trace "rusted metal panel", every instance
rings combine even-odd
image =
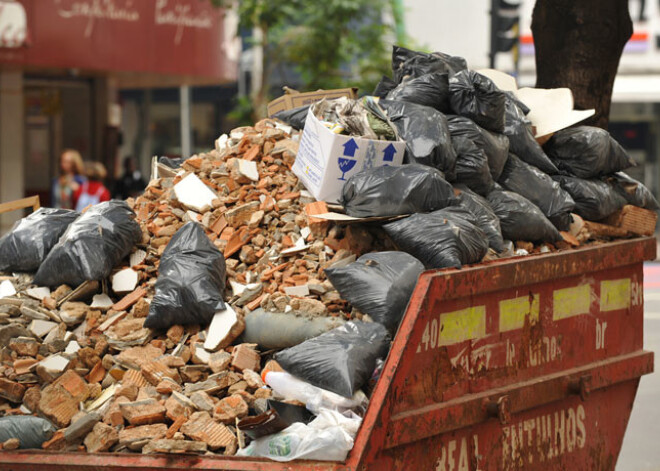
[[[509,260],[457,270],[427,272],[421,276],[397,334],[351,453],[345,463],[308,462],[275,463],[267,460],[191,456],[22,452],[0,452],[0,468],[13,470],[45,469],[168,470],[185,468],[211,470],[322,470],[326,471],[401,470],[472,471],[534,469],[614,469],[640,377],[653,369],[653,353],[643,352],[643,260],[655,259],[656,239],[647,238],[618,242],[572,251]]]

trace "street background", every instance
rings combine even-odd
[[[658,361],[660,349],[660,263],[656,262],[645,263],[644,272],[644,299],[645,303],[644,326],[644,349],[655,352],[655,373],[642,377],[617,465],[617,471],[655,471],[660,470],[660,448],[657,443],[660,435],[660,373],[658,373]]]

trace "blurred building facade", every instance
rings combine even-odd
[[[61,150],[70,147],[79,150],[85,159],[104,162],[111,176],[121,172],[121,160],[128,155],[135,156],[146,173],[159,131],[176,142],[179,150],[191,152],[196,123],[203,134],[214,135],[208,128],[218,121],[214,114],[221,101],[216,94],[203,93],[211,87],[217,91],[224,85],[236,83],[238,50],[235,39],[235,21],[222,10],[213,7],[210,2],[193,0],[0,0],[0,202],[38,193],[48,205],[50,183],[58,172],[58,158]],[[3,229],[20,214],[3,216]],[[173,106],[158,106],[161,100]],[[197,107],[195,98],[203,105]]]
[[[646,184],[656,196],[660,196],[660,164],[657,157],[660,152],[660,1],[630,0],[629,9],[634,25],[634,34],[627,44],[621,59],[613,93],[609,130],[622,144],[640,165],[627,172]],[[465,57],[470,67],[476,69],[489,67],[490,35],[490,14],[491,2],[483,0],[463,0],[459,2],[448,0],[404,0],[405,27],[414,44],[429,50],[435,50]],[[508,1],[512,4],[519,3],[520,27],[520,52],[518,66],[519,72],[518,81],[520,86],[534,86],[536,80],[533,37],[531,31],[531,18],[535,0]],[[498,53],[495,68],[509,72],[515,71],[513,53]]]

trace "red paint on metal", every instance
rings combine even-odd
[[[643,317],[643,260],[655,259],[656,239],[646,238],[589,247],[578,250],[503,261],[468,268],[424,273],[420,278],[374,392],[353,450],[344,464],[302,461],[287,463],[238,458],[30,452],[0,452],[0,468],[14,470],[82,470],[103,468],[108,471],[193,469],[309,471],[417,470],[458,471],[577,469],[614,470],[640,377],[653,369],[653,354],[642,350]],[[422,339],[429,325],[442,325],[440,315],[483,305],[483,329],[475,339],[442,342]],[[526,319],[518,328],[501,327],[502,302],[513,299],[524,309],[538,305],[538,321]],[[554,293],[561,289],[589,295],[587,300],[569,297],[570,316],[559,307],[562,297]]]
[[[23,48],[0,48],[0,63],[39,67],[68,68],[103,71],[142,72],[215,78],[226,81],[235,80],[237,73],[236,64],[229,60],[226,48],[223,10],[212,7],[211,1],[187,0],[19,0],[27,14],[29,41]]]

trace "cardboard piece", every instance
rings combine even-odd
[[[269,117],[281,111],[288,110],[299,107],[312,104],[323,99],[331,99],[343,97],[347,97],[353,99],[357,99],[357,88],[342,88],[344,89],[320,90],[301,93],[294,90],[290,90],[282,96],[268,103],[267,108],[267,112]]]
[[[521,88],[515,92],[517,97],[526,105],[531,109],[527,116],[535,128],[535,137],[541,137],[558,131],[578,123],[594,115],[595,109],[585,110],[575,110],[573,95],[569,88],[546,89],[528,88]]]
[[[318,200],[330,202],[337,202],[341,196],[343,186],[348,178],[357,173],[367,166],[376,167],[387,165],[398,166],[402,164],[405,148],[405,142],[401,140],[397,141],[374,140],[337,134],[333,133],[318,120],[310,108],[308,113],[297,156],[292,170],[300,179],[311,194]]]
[[[572,91],[568,88],[545,89],[533,88],[518,88],[514,77],[506,73],[493,69],[480,69],[479,73],[486,76],[492,80],[499,89],[506,91],[510,91],[530,109],[527,117],[535,128],[535,138],[541,138],[578,123],[594,115],[596,110],[575,110]]]

